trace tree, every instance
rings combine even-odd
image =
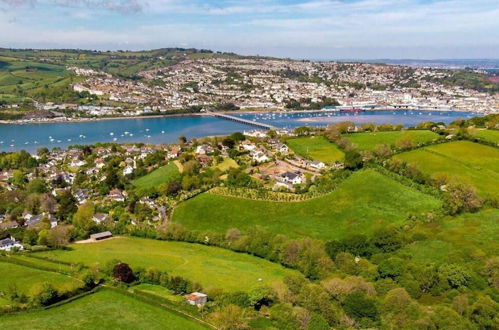
[[[119,263],[114,266],[113,271],[113,278],[118,281],[126,283],[131,283],[135,278],[133,271],[128,264],[124,263]]]
[[[176,181],[173,181],[169,183],[167,189],[167,194],[170,196],[176,196],[178,193],[182,188],[182,186],[180,182]]]
[[[179,136],[178,141],[181,146],[186,144],[187,143],[187,139],[184,135],[180,135],[182,136]]]
[[[358,169],[362,167],[362,157],[360,153],[356,151],[352,150],[348,150],[346,151],[345,152],[345,158],[344,165],[345,163],[345,168],[353,170]]]
[[[235,145],[235,140],[230,137],[227,137],[222,140],[222,145],[223,145],[229,148],[229,149],[233,149]]]
[[[472,186],[454,182],[447,185],[446,189],[446,193],[444,199],[451,215],[453,215],[465,212],[473,212],[478,210],[482,205],[482,200],[477,196],[476,189]]]
[[[482,296],[471,306],[470,318],[478,327],[480,329],[490,329],[490,330],[499,328],[499,304],[493,300],[488,296]]]
[[[359,292],[354,292],[346,297],[343,303],[343,307],[347,315],[359,320],[363,318],[368,318],[372,320],[376,320],[378,316],[378,312],[376,304],[374,300],[363,293]]]
[[[405,150],[413,148],[415,144],[413,139],[412,138],[407,136],[408,137],[402,137],[398,139],[395,143],[395,146],[401,150]]]
[[[245,138],[244,134],[240,132],[236,132],[230,135],[230,136],[234,141],[239,142],[244,140]]]
[[[59,207],[57,213],[57,217],[61,220],[65,220],[70,218],[77,210],[77,202],[73,195],[72,195],[70,191],[64,191],[59,197]]]
[[[238,306],[234,305],[227,305],[212,313],[208,315],[208,319],[216,325],[218,329],[224,330],[233,329],[248,329],[248,323],[246,314],[246,310]]]
[[[58,293],[50,283],[43,283],[41,287],[33,294],[33,298],[32,298],[35,303],[43,306],[47,306],[52,304],[56,301],[58,297]]]
[[[26,188],[27,192],[32,193],[43,193],[47,192],[47,188],[45,182],[41,179],[33,179],[27,184]]]
[[[63,225],[55,227],[49,230],[47,240],[48,244],[46,244],[50,247],[58,248],[64,246],[68,244],[70,239],[70,227],[68,226],[61,226]]]

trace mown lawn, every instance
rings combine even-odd
[[[0,261],[0,291],[7,292],[11,286],[15,286],[19,292],[29,295],[44,283],[50,283],[57,289],[61,291],[66,291],[83,285],[82,283],[70,277],[58,273],[40,270],[15,264]]]
[[[4,328],[19,329],[130,329],[206,329],[203,325],[157,306],[151,305],[114,291],[106,290],[101,290],[96,293],[81,298],[63,305],[45,310],[33,312],[29,312],[0,317],[0,327]]]
[[[499,196],[499,149],[467,141],[457,141],[455,142],[435,145],[399,154],[393,157],[401,159],[409,163],[415,163],[423,173],[430,175],[445,174],[457,179],[461,182],[475,186],[481,196],[488,196],[495,197]]]
[[[345,134],[342,136],[352,142],[359,150],[374,150],[376,146],[382,144],[392,146],[394,146],[397,141],[402,138],[411,138],[416,145],[419,144],[424,143],[441,138],[440,135],[428,130],[411,130],[407,131],[398,131],[376,132],[369,132]]]
[[[328,164],[336,162],[341,162],[344,158],[344,153],[334,144],[330,142],[325,138],[321,136],[316,137],[304,137],[289,139],[287,142],[288,146],[297,154],[305,158],[314,160],[321,161]]]
[[[238,168],[239,166],[235,160],[231,158],[225,158],[223,161],[215,166],[218,169],[223,172],[225,172],[232,168]]]
[[[91,244],[71,244],[72,251],[47,251],[38,254],[54,259],[77,263],[81,262],[86,265],[105,264],[109,261],[115,259],[128,263],[133,267],[154,267],[160,270],[167,271],[171,274],[178,275],[199,283],[205,288],[221,288],[228,291],[248,290],[258,286],[263,283],[270,283],[281,280],[285,275],[294,274],[295,272],[260,258],[219,248],[180,242],[172,242],[126,237],[114,239]]]
[[[499,130],[491,130],[479,129],[475,129],[471,131],[472,135],[484,140],[492,142],[499,144]]]
[[[148,189],[156,187],[161,184],[168,183],[180,178],[180,173],[177,166],[172,162],[155,170],[148,174],[133,181],[133,183],[136,187],[144,189]]]
[[[436,223],[419,225],[417,230],[425,234],[428,239],[423,241],[418,241],[403,248],[399,253],[410,256],[413,261],[423,263],[431,262],[464,263],[474,263],[492,256],[497,256],[499,253],[499,209],[486,209],[476,213],[468,214],[464,214],[457,217],[447,217]]]
[[[308,236],[320,239],[340,238],[352,233],[360,233],[369,234],[376,228],[385,226],[390,223],[402,224],[410,214],[418,214],[437,209],[441,206],[441,202],[432,197],[405,186],[373,170],[363,170],[355,173],[345,181],[334,191],[328,195],[302,202],[293,202],[289,203],[253,200],[222,196],[209,193],[202,194],[181,204],[175,209],[173,220],[191,229],[207,230],[223,232],[231,228],[236,228],[244,230],[257,226],[273,232],[293,237]]]

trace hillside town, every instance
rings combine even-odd
[[[210,107],[224,110],[224,106],[231,105],[227,110],[244,109],[312,109],[317,110],[329,106],[370,109],[404,109],[473,111],[483,113],[499,112],[499,96],[462,87],[442,84],[442,80],[451,75],[449,71],[426,68],[417,68],[380,64],[278,60],[258,58],[246,59],[210,58],[212,59],[187,60],[171,66],[139,72],[140,80],[125,80],[99,71],[71,68],[77,75],[84,76],[86,80],[72,85],[75,91],[86,92],[119,104],[129,109],[123,113],[129,115],[156,112],[165,113],[172,110],[199,107]],[[122,107],[82,107],[78,109],[93,115],[106,115],[123,112]]]

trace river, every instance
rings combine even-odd
[[[47,123],[41,124],[0,124],[0,151],[15,151],[23,149],[33,153],[41,146],[51,148],[56,147],[65,148],[74,144],[91,144],[99,142],[113,142],[122,143],[133,142],[156,143],[171,143],[177,141],[179,136],[183,135],[189,138],[229,134],[238,131],[253,129],[254,127],[239,123],[209,116],[187,116],[180,117],[144,118],[107,120],[86,122]],[[431,121],[449,123],[458,118],[469,118],[478,114],[466,112],[410,111],[368,111],[370,112],[350,113],[315,112],[305,113],[239,113],[234,115],[242,117],[246,119],[264,122],[278,127],[289,128],[306,125],[319,126],[341,121],[349,120],[358,124],[367,122],[403,124],[405,126],[412,126],[423,121]]]

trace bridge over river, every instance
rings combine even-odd
[[[219,112],[215,112],[207,111],[207,113],[216,117],[241,123],[256,127],[270,130],[274,130],[278,128],[276,127],[268,124],[255,121],[249,120],[242,118],[225,114]]]

